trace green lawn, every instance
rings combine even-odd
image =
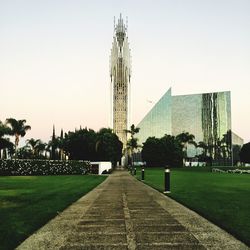
[[[56,216],[58,212],[62,211],[69,205],[91,190],[105,179],[107,177],[101,176],[86,175],[82,176],[34,176],[4,177],[0,177],[0,249],[12,249],[15,247],[36,230],[43,225],[50,219]]]
[[[171,193],[169,196],[188,207],[192,209],[229,232],[239,239],[250,245],[250,175],[244,174],[211,173],[208,168],[184,168],[180,169],[171,169]],[[161,191],[164,189],[164,170],[159,168],[145,168],[145,183]],[[141,174],[140,169],[137,172],[137,178],[141,180]]]

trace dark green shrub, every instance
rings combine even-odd
[[[84,174],[89,173],[90,163],[85,161],[69,161],[49,160],[0,160],[0,176],[23,175],[73,175]]]

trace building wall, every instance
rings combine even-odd
[[[239,136],[233,132],[232,133],[232,144],[235,145],[243,146],[244,142],[244,140]]]
[[[141,128],[140,129],[139,133],[135,136],[138,138],[139,144],[141,144],[146,141],[147,138],[151,136],[160,137],[161,137],[166,134],[172,134],[171,126],[172,108],[171,87],[154,106],[143,119],[137,126],[137,127]]]
[[[172,99],[172,134],[175,136],[183,132],[188,132],[194,135],[195,135],[195,140],[198,141],[202,141],[203,139],[202,122],[202,95],[200,94],[196,94],[194,95],[187,95],[173,96]]]
[[[212,158],[219,161],[226,158],[230,161],[232,156],[231,121],[231,103],[230,92],[220,92],[208,93],[202,94],[202,122],[203,136],[203,140],[208,146],[207,152]]]
[[[138,135],[139,143],[144,142],[148,137],[153,136],[160,138],[166,134],[174,135],[175,136],[183,132],[188,132],[194,135],[196,143],[202,142],[206,143],[207,147],[202,149],[193,146],[189,146],[187,152],[187,157],[193,157],[202,153],[205,152],[207,156],[211,156],[216,162],[230,162],[232,157],[231,120],[231,100],[229,91],[188,95],[171,96],[171,89],[169,89],[159,101],[155,105],[138,125],[140,132]]]

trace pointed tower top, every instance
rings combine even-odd
[[[125,25],[123,21],[122,15],[120,12],[120,16],[117,23],[115,27],[115,34],[117,38],[118,44],[119,42],[119,44],[120,49],[123,45],[123,42],[126,36],[127,27]]]

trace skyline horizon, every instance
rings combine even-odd
[[[67,131],[65,131],[63,127],[57,127],[55,123],[54,125],[53,123],[51,131],[52,130],[50,137],[47,136],[48,139],[43,140],[40,138],[34,138],[36,139],[40,139],[44,142],[48,142],[52,137],[54,129],[55,131],[55,135],[59,137],[60,137],[61,131],[63,131],[63,134],[70,132],[73,132],[82,129],[92,129],[97,132],[98,131],[103,128],[111,128],[112,130],[114,129],[110,126],[100,126],[96,128],[93,128],[86,125],[81,124],[77,126],[74,127],[74,128]],[[204,94],[216,93],[220,93],[229,92],[231,96],[231,91],[229,90],[222,91],[224,90],[216,92],[216,91],[209,92],[182,94],[176,94],[172,96],[188,96]],[[153,107],[149,109],[145,114],[142,119],[144,119],[151,111],[154,107],[169,90],[170,88],[172,91],[172,87],[170,87],[156,102],[152,102]],[[232,129],[231,131],[244,140],[244,143],[246,143],[250,142],[250,139],[247,141],[235,132],[233,128]],[[133,122],[130,124],[128,125],[130,126],[133,124],[137,127],[142,120],[137,123],[139,124],[134,124]],[[190,132],[185,130],[182,132]],[[28,121],[26,121],[29,126],[31,124],[28,124]],[[31,125],[31,129],[32,131],[32,127]],[[20,140],[22,140],[21,137]],[[26,137],[25,140],[27,140]],[[24,143],[24,142],[25,141],[21,142]],[[27,133],[29,132],[28,130]],[[30,136],[29,139],[31,138]],[[58,134],[57,132],[58,130]]]
[[[136,1],[128,0],[125,4],[110,0],[104,4],[94,0],[90,3],[86,1],[46,1],[39,3],[25,0],[21,3],[14,1],[0,3],[0,86],[2,90],[0,94],[0,120],[4,122],[6,118],[25,119],[32,128],[23,139],[39,138],[47,142],[51,137],[54,123],[59,136],[61,128],[66,132],[71,131],[80,126],[98,130],[103,127],[110,127],[110,90],[109,59],[113,36],[113,16],[119,17],[120,13],[128,17],[128,35],[132,57],[131,96],[131,124],[137,125],[171,86],[174,95],[182,95],[229,91],[231,92],[232,114],[232,131],[244,139],[245,143],[250,141],[250,135],[248,131],[250,120],[242,110],[250,106],[247,88],[250,81],[250,45],[249,22],[250,1],[240,0],[200,2],[193,0],[173,2],[160,0],[157,5],[150,1]]]

